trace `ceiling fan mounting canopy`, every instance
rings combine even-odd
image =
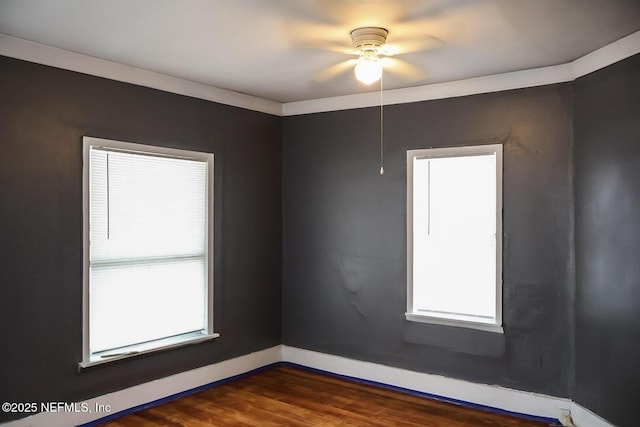
[[[389,33],[387,29],[379,27],[361,27],[351,31],[351,37],[354,48],[361,51],[370,50],[376,50],[386,43],[386,40]]]

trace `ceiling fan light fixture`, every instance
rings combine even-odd
[[[386,40],[389,33],[387,29],[379,27],[362,27],[352,30],[350,34],[352,41],[353,47],[358,50],[377,49],[386,43]]]
[[[354,71],[355,72],[356,79],[365,84],[371,84],[379,80],[382,76],[382,63],[374,51],[365,51],[359,59]]]
[[[355,68],[355,74],[357,79],[364,84],[370,84],[379,80],[382,76],[383,67],[378,54],[378,49],[386,43],[388,32],[385,28],[377,27],[361,27],[351,31],[351,36],[353,47],[359,51],[360,57]]]

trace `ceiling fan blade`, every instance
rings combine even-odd
[[[314,0],[314,6],[316,11],[336,22],[349,25],[370,26],[400,22],[404,20],[437,16],[470,3],[477,3],[484,0],[364,0]]]
[[[408,9],[409,13],[401,17],[402,20],[407,19],[436,18],[444,14],[468,5],[481,2],[484,0],[459,0],[433,1],[416,0],[411,2],[413,7]]]
[[[304,9],[308,18],[310,12],[315,12],[315,16],[321,16],[324,21],[328,20],[336,24],[340,24],[355,28],[365,26],[388,26],[393,28],[396,24],[411,19],[436,18],[453,10],[464,6],[468,4],[481,2],[482,0],[364,0],[314,0],[312,5],[307,2],[307,6],[298,8]],[[306,3],[304,2],[291,2],[287,0],[277,0],[289,3]]]
[[[443,40],[435,36],[427,34],[419,34],[409,37],[396,37],[390,38],[389,42],[382,47],[381,53],[388,56],[417,52],[436,49],[444,46],[447,44]]]
[[[326,68],[315,75],[313,79],[314,81],[323,82],[327,81],[336,77],[346,72],[354,67],[357,63],[357,59],[350,59],[345,61],[344,61]]]
[[[330,16],[334,20],[351,28],[355,28],[365,26],[383,26],[388,23],[396,21],[405,13],[405,2],[415,3],[420,0],[406,0],[404,1],[392,0],[315,0],[316,9],[326,16]]]
[[[353,51],[347,31],[339,27],[335,26],[302,21],[292,21],[285,24],[284,29],[290,44],[294,47],[306,49],[313,49],[348,54]]]
[[[347,45],[337,43],[318,41],[314,41],[310,40],[306,42],[302,42],[297,46],[302,48],[307,49],[319,50],[327,52],[333,52],[342,54],[347,55],[356,55],[360,53],[352,47]]]
[[[411,82],[417,82],[426,79],[427,75],[426,71],[407,62],[396,58],[385,57],[381,59],[385,72],[389,72],[403,78],[404,79]]]
[[[313,21],[317,23],[321,23],[327,25],[335,25],[339,24],[340,20],[335,19],[335,17],[324,8],[319,8],[314,2],[306,1],[276,0],[269,0],[269,4],[270,8],[283,12],[286,12],[286,14],[289,19]]]
[[[468,39],[471,29],[468,24],[469,21],[473,22],[475,16],[485,16],[490,13],[491,8],[488,3],[481,0],[449,0],[445,2],[440,2],[433,4],[429,12],[422,16],[416,14],[396,23],[390,36],[390,42],[402,45],[406,43],[402,48],[406,53],[438,48],[443,46],[452,45]],[[483,26],[482,22],[478,22],[478,27]]]

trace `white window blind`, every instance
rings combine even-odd
[[[212,163],[206,154],[196,152],[198,159],[167,155],[165,149],[161,154],[148,147],[144,151],[121,149],[127,143],[119,143],[116,147],[92,144],[88,149],[88,210],[89,214],[88,293],[88,345],[90,355],[186,334],[209,333],[210,300],[209,295],[209,215],[210,167]]]
[[[411,187],[410,202],[411,206],[410,243],[411,266],[409,290],[410,294],[409,314],[466,322],[500,325],[501,264],[497,229],[501,222],[500,201],[498,180],[501,176],[497,150],[495,146],[485,147],[465,147],[448,149],[420,150],[410,157]]]

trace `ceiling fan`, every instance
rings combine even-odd
[[[334,80],[357,67],[359,75],[361,69],[384,70],[384,79],[387,87],[391,88],[426,83],[427,72],[425,56],[448,45],[443,39],[451,37],[451,31],[447,25],[447,20],[453,10],[478,0],[307,0],[298,2],[285,1],[290,18],[283,27],[292,46],[310,50],[318,50],[319,54],[314,61],[319,65],[311,80],[318,83]],[[336,53],[344,55],[343,60],[336,60]],[[277,3],[286,0],[272,0]],[[378,81],[372,78],[363,80]]]
[[[404,44],[387,44],[387,39],[390,33],[388,29],[376,26],[362,26],[350,31],[351,43],[351,49],[339,48],[329,48],[327,49],[358,56],[341,62],[320,71],[315,77],[316,81],[325,81],[331,79],[353,67],[357,80],[368,85],[380,80],[384,70],[410,81],[415,82],[424,79],[426,75],[425,71],[407,62],[393,56],[421,49],[406,49],[406,39]],[[432,36],[428,41],[431,45],[444,43]]]
[[[429,57],[441,61],[447,56],[445,48],[456,48],[457,41],[464,37],[466,29],[457,27],[459,17],[469,15],[482,5],[483,0],[301,0],[293,2],[289,0],[269,0],[286,10],[288,19],[283,25],[283,32],[290,45],[308,52],[317,51],[317,55],[308,62],[314,64],[311,76],[307,84],[314,85],[332,80],[340,80],[328,87],[349,87],[345,75],[361,63],[370,63],[369,68],[383,66],[385,87],[390,89],[427,84],[430,71]],[[368,47],[366,41],[372,42]]]
[[[411,64],[424,52],[447,45],[442,38],[423,32],[428,30],[443,36],[449,36],[448,31],[442,32],[447,20],[440,22],[452,9],[462,7],[481,0],[310,0],[295,2],[284,0],[272,0],[285,3],[290,14],[295,15],[296,19],[291,19],[284,28],[293,44],[306,49],[314,49],[322,52],[322,57],[335,61],[335,53],[356,55],[358,57],[342,61],[321,69],[313,78],[316,83],[336,78],[353,68],[357,79],[367,85],[379,81],[380,145],[380,175],[384,175],[384,127],[383,72],[386,87],[402,87],[409,83],[425,83],[426,69]],[[401,78],[386,80],[386,71]],[[406,61],[394,56],[409,54]],[[351,39],[351,47],[346,44],[348,33]]]
[[[383,64],[381,56],[388,53],[382,50],[389,33],[387,29],[379,27],[361,27],[352,30],[350,34],[355,52],[359,57],[355,66],[355,75],[358,80],[366,84],[371,84],[381,79],[383,70]]]

